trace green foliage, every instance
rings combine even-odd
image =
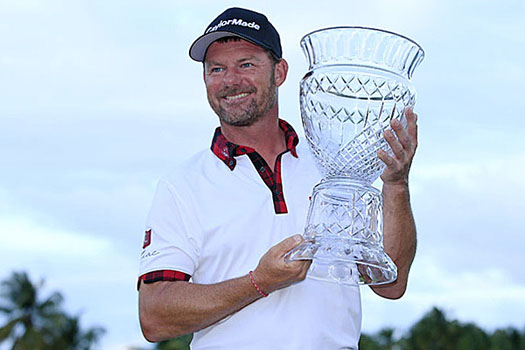
[[[443,312],[439,308],[434,308],[409,329],[407,333],[398,339],[394,338],[394,330],[390,328],[384,329],[373,335],[362,334],[360,341],[360,350],[418,350],[422,349],[429,350],[525,350],[525,330],[520,333],[517,329],[511,328],[496,331],[490,335],[476,325],[471,323],[463,324],[455,320],[448,320]]]
[[[193,334],[188,334],[183,336],[165,341],[164,341],[157,343],[155,349],[158,350],[188,350],[190,349],[189,345],[193,337]]]
[[[11,277],[1,282],[1,290],[0,294],[1,300],[0,313],[7,319],[7,323],[0,328],[0,344],[5,343],[10,344],[12,350],[88,350],[98,341],[105,331],[98,327],[89,329],[85,331],[81,329],[79,317],[66,314],[62,308],[63,298],[60,293],[55,292],[43,300],[40,296],[40,290],[43,285],[43,280],[34,285],[25,272],[14,272]]]
[[[372,335],[362,333],[359,344],[359,350],[478,350],[525,350],[525,329],[521,332],[513,328],[497,330],[490,335],[473,323],[463,324],[455,320],[449,320],[443,311],[434,307],[417,322],[402,336],[396,337],[396,330],[392,328],[385,328]],[[188,350],[193,334],[189,334],[181,337],[157,343],[153,349],[157,350]]]
[[[371,336],[363,333],[360,338],[359,345],[359,349],[372,350],[382,350],[381,346],[375,336]]]

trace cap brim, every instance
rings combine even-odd
[[[205,57],[206,52],[209,46],[215,41],[219,39],[224,37],[235,36],[246,40],[251,41],[250,39],[236,33],[224,31],[216,31],[216,32],[205,34],[200,37],[194,42],[190,48],[189,54],[192,59],[196,61],[203,62]]]

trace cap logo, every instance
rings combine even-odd
[[[210,27],[206,30],[205,34],[216,31],[222,27],[230,25],[234,25],[252,28],[256,30],[260,30],[260,25],[254,22],[250,22],[250,23],[247,22],[242,19],[232,19],[228,20],[222,20],[216,25],[212,27]]]

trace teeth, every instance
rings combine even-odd
[[[241,94],[230,96],[228,96],[224,97],[228,100],[234,100],[242,98],[249,95],[247,94],[249,93],[241,93]]]

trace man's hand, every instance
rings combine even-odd
[[[400,298],[406,292],[409,271],[415,255],[417,240],[415,223],[411,209],[408,182],[409,171],[417,146],[417,116],[412,110],[407,108],[405,113],[407,118],[407,125],[405,129],[398,120],[392,120],[391,126],[395,134],[391,131],[385,131],[385,137],[393,152],[393,157],[382,150],[378,152],[378,157],[386,164],[386,168],[381,177],[383,181],[383,189],[382,193],[383,203],[383,228],[384,250],[392,258],[398,269],[397,281],[389,284],[378,286],[372,286],[373,291],[384,297],[392,299]]]
[[[377,155],[387,166],[381,177],[385,185],[408,185],[408,177],[410,168],[417,146],[417,114],[413,113],[412,109],[408,108],[404,111],[407,119],[407,126],[405,129],[397,119],[391,121],[391,126],[396,135],[390,130],[385,131],[384,136],[393,151],[393,156],[389,156],[387,152],[380,150]]]
[[[296,283],[305,279],[307,271],[311,264],[312,260],[306,260],[287,262],[285,260],[285,254],[300,244],[304,242],[302,236],[298,234],[290,237],[282,241],[269,249],[267,253],[261,258],[257,267],[253,273],[253,277],[261,290],[268,294],[274,291]]]
[[[202,329],[211,325],[257,300],[261,297],[252,284],[248,275],[212,284],[199,284],[181,281],[174,282],[164,281],[141,285],[139,292],[139,307],[141,326],[146,339],[150,341],[159,341],[175,337]],[[266,294],[303,280],[312,261],[294,261],[286,264],[284,257],[289,251],[304,241],[299,234],[286,239],[269,249],[260,260],[257,267],[253,273],[253,277],[260,289]]]

